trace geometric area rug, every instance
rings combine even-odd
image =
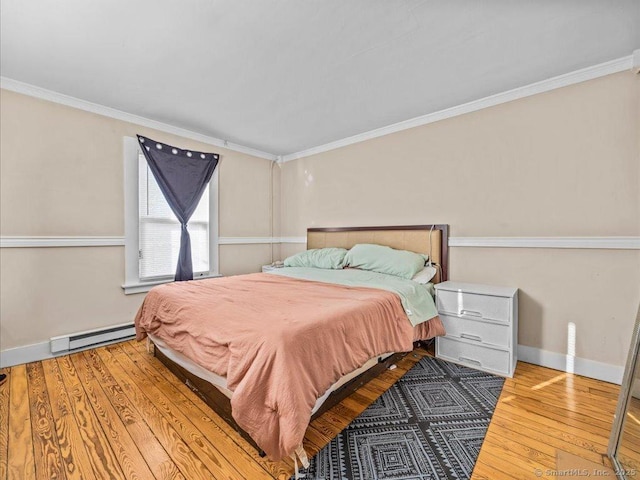
[[[439,480],[452,479],[461,480],[470,478],[493,413],[504,383],[504,378],[430,357],[425,356],[395,384],[374,402],[311,460],[309,468],[300,470],[300,478],[315,480],[370,480]]]

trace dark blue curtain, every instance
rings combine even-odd
[[[219,155],[214,153],[206,153],[189,150],[184,150],[143,137],[138,135],[139,144],[150,168],[167,202],[181,224],[181,240],[175,281],[193,280],[193,274],[190,238],[187,227],[188,222],[197,207],[203,193],[219,161]]]

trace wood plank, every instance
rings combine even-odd
[[[116,345],[100,352],[101,357],[110,370],[120,378],[119,384],[169,454],[180,467],[183,474],[189,479],[212,478],[235,480],[242,477],[211,444],[208,439],[204,438],[193,426],[190,420],[165,396],[159,393],[155,387]]]
[[[61,453],[57,437],[49,399],[44,378],[44,373],[41,362],[35,362],[27,365],[27,370],[33,442],[36,475],[40,478],[55,480],[66,480],[65,468],[63,465],[64,459]]]
[[[608,404],[616,404],[620,389],[618,385],[609,384],[602,382],[596,386],[583,381],[583,377],[567,373],[555,371],[553,377],[545,375],[540,372],[535,373],[533,372],[521,373],[517,370],[518,373],[512,379],[508,379],[508,382],[517,385],[530,388],[533,390],[545,392],[546,391],[563,394],[571,393],[574,396],[589,398],[596,398]]]
[[[104,390],[109,401],[119,416],[120,420],[127,430],[152,472],[154,477],[159,480],[170,479],[187,480],[156,438],[135,407],[130,401],[114,377],[103,362],[96,350],[84,352],[85,359],[92,369]]]
[[[541,393],[538,391],[533,391],[527,388],[515,387],[506,383],[502,391],[506,394],[515,396],[515,401],[526,399],[551,407],[555,410],[566,412],[567,416],[584,421],[589,421],[593,425],[597,425],[607,429],[610,427],[615,410],[615,406],[608,406],[601,403],[599,410],[596,405],[592,405],[590,400],[581,399],[571,395],[565,395],[564,398],[556,394]]]
[[[500,429],[498,435],[498,429],[494,426],[492,421],[491,426],[485,438],[488,442],[503,443],[508,447],[510,444],[513,451],[518,451],[518,456],[525,456],[535,461],[543,464],[547,463],[550,468],[555,467],[555,458],[557,449],[547,442],[538,440],[530,436],[528,432],[516,431],[506,428]],[[517,450],[512,447],[518,445]]]
[[[540,426],[537,428],[533,428],[532,422],[510,416],[508,420],[500,415],[494,415],[491,421],[491,427],[487,435],[494,434],[498,437],[505,435],[510,435],[504,431],[509,430],[517,434],[528,437],[532,440],[539,442],[544,442],[553,447],[582,457],[592,461],[598,461],[605,449],[586,440],[567,433],[557,428],[553,428],[548,426]]]
[[[535,449],[522,442],[521,439],[511,439],[505,436],[496,437],[486,437],[483,444],[483,448],[487,448],[491,450],[498,450],[503,454],[507,453],[520,460],[532,465],[545,467],[545,469],[554,469],[556,462],[555,455],[555,451],[545,448],[546,452]]]
[[[518,375],[513,378],[520,379],[534,379],[540,377],[546,378],[547,380],[566,373],[562,371],[523,362],[519,361],[516,370]],[[581,389],[589,388],[593,388],[597,390],[603,390],[608,393],[607,396],[611,393],[619,392],[621,386],[591,378],[575,374],[567,374],[567,383],[569,381],[575,385],[579,385]]]
[[[10,383],[9,424],[8,447],[8,479],[13,480],[19,480],[36,478],[32,431],[31,426],[31,415],[29,405],[29,398],[27,373],[25,364],[11,367],[11,375],[8,381]]]
[[[371,403],[367,397],[363,396],[359,390],[343,401],[344,405],[352,410],[357,415],[361,414]]]
[[[157,389],[158,393],[171,400],[178,410],[185,413],[192,423],[186,427],[194,430],[206,438],[215,438],[216,441],[205,445],[206,448],[213,448],[223,461],[228,463],[227,467],[233,465],[243,478],[269,479],[273,477],[261,465],[257,465],[245,450],[241,449],[222,432],[218,429],[207,419],[203,421],[203,415],[190,401],[186,401],[182,395],[176,395],[173,388],[167,381],[166,376],[159,376],[154,370],[149,370],[144,361],[139,358],[136,352],[127,352],[123,345],[122,351],[111,350],[112,354],[117,357],[121,355],[123,361],[129,360],[136,364],[140,370],[139,377],[151,382]],[[214,413],[207,407],[209,414]],[[169,377],[174,376],[169,372]]]
[[[585,401],[585,407],[596,406],[589,401],[597,400],[601,405],[614,410],[617,404],[617,394],[613,395],[613,389],[605,391],[590,388],[586,388],[579,382],[568,374],[563,374],[551,379],[547,379],[539,376],[535,379],[524,381],[522,377],[510,379],[506,383],[508,387],[526,391],[535,392],[535,394],[549,398],[553,396],[569,397],[576,401]]]
[[[515,477],[509,473],[506,473],[495,468],[493,465],[482,462],[480,456],[471,475],[471,480],[497,480],[495,479],[508,480],[515,479]]]
[[[249,444],[236,432],[200,398],[172,374],[167,369],[158,359],[141,347],[141,343],[130,343],[121,344],[122,348],[138,366],[164,393],[172,398],[180,407],[185,409],[193,418],[197,418],[201,424],[206,423],[213,438],[220,438],[219,442],[224,442],[227,448],[233,448],[239,454],[246,453],[273,477],[290,476],[293,472],[292,462],[272,462],[265,457],[260,457],[253,447]]]
[[[479,458],[484,464],[489,465],[494,469],[502,473],[494,479],[513,478],[517,480],[531,480],[537,478],[550,478],[544,474],[548,468],[543,465],[537,464],[526,459],[520,458],[502,450],[497,446],[484,444]],[[536,471],[542,472],[540,476],[536,476]]]
[[[73,418],[73,413],[57,362],[53,358],[42,362],[44,376],[51,405],[51,409],[54,421],[56,433],[66,475],[69,480],[91,478],[93,475],[92,466],[88,459],[88,455],[75,418]]]
[[[310,451],[305,448],[305,450],[310,458],[319,452],[323,448],[328,444],[331,439],[329,439],[322,435],[310,425],[307,429],[305,433],[305,441],[308,441],[311,447]]]
[[[342,423],[331,417],[331,412],[327,412],[326,414],[314,420],[311,425],[319,432],[327,437],[331,439],[338,435],[345,427],[339,424]]]
[[[518,410],[531,415],[535,415],[537,420],[546,419],[564,424],[572,431],[580,431],[585,432],[585,438],[599,438],[608,437],[610,430],[610,424],[608,428],[603,422],[594,421],[590,422],[587,416],[575,414],[565,409],[554,409],[547,405],[543,402],[531,399],[516,398],[511,401],[501,403],[501,409],[506,412]]]
[[[590,440],[594,440],[599,444],[605,438],[605,444],[608,440],[610,428],[600,430],[601,433],[594,432],[587,429],[574,426],[574,420],[569,416],[553,416],[548,414],[547,409],[540,409],[538,405],[532,405],[525,402],[517,402],[515,397],[511,395],[505,394],[499,402],[496,412],[496,416],[503,416],[511,421],[536,428],[542,427],[546,431],[553,431],[554,426],[559,428],[565,439],[573,435],[585,441]],[[541,405],[545,405],[543,401]]]
[[[189,424],[184,423],[186,432],[192,437],[199,435],[206,439],[216,438],[216,442],[204,442],[202,447],[212,448],[215,455],[222,457],[222,464],[234,467],[242,478],[263,479],[273,478],[265,469],[254,463],[244,450],[238,450],[233,442],[228,439],[220,430],[213,428],[213,424],[209,421],[202,422],[201,417],[192,402],[184,402],[182,396],[174,394],[174,390],[164,378],[156,376],[149,378],[149,373],[138,359],[137,355],[129,356],[124,345],[121,351],[115,348],[110,351],[116,359],[120,359],[124,362],[128,361],[132,362],[137,366],[138,378],[143,380],[146,385],[153,385],[157,398],[169,399],[179,412],[184,412],[186,418],[190,420]],[[203,453],[211,454],[203,451]]]
[[[606,448],[608,441],[608,435],[594,434],[583,429],[572,426],[561,420],[550,418],[542,414],[534,413],[517,406],[505,404],[500,406],[494,413],[494,416],[498,416],[502,417],[508,421],[516,421],[520,419],[522,423],[524,431],[529,428],[544,428],[548,427],[562,431],[571,436],[571,438],[582,440],[584,444],[592,444],[599,448]]]
[[[227,424],[231,427],[248,443],[258,452],[262,455],[261,449],[250,435],[238,425],[233,416],[230,400],[218,389],[210,383],[202,379],[186,369],[174,362],[164,355],[161,351],[155,349],[154,356],[179,380],[186,385],[192,390],[217,414],[222,417]]]
[[[71,355],[71,360],[82,383],[88,399],[104,432],[110,440],[111,447],[126,478],[134,480],[152,479],[153,475],[140,451],[109,401],[82,352]]]
[[[78,376],[77,372],[69,356],[63,356],[56,359],[61,376],[70,401],[70,405],[77,423],[92,469],[96,478],[124,478],[124,474],[111,447],[109,438],[105,435]]]
[[[8,378],[3,385],[0,385],[0,479],[4,479],[8,478],[8,449],[9,421],[10,381],[10,368],[0,369],[0,373],[7,375]]]

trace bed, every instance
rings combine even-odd
[[[254,447],[275,461],[291,456],[307,463],[301,440],[309,423],[407,354],[416,342],[445,333],[436,311],[428,305],[422,290],[429,287],[387,275],[350,269],[328,271],[300,268],[283,268],[270,272],[162,285],[149,292],[135,319],[137,338],[141,340],[148,336],[154,344],[155,355]],[[335,247],[349,249],[358,244],[376,244],[428,255],[438,267],[433,283],[446,280],[448,272],[448,225],[423,225],[394,227],[312,228],[307,231],[307,250]]]

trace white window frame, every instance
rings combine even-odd
[[[139,274],[139,183],[138,164],[140,151],[137,139],[130,137],[124,137],[123,141],[124,163],[124,204],[125,210],[124,214],[125,240],[125,282],[122,286],[125,294],[132,294],[146,292],[156,285],[172,282],[174,277],[161,278],[150,281],[141,281]],[[194,279],[210,278],[220,276],[218,272],[218,246],[219,242],[218,231],[218,168],[216,168],[209,183],[209,272]]]

